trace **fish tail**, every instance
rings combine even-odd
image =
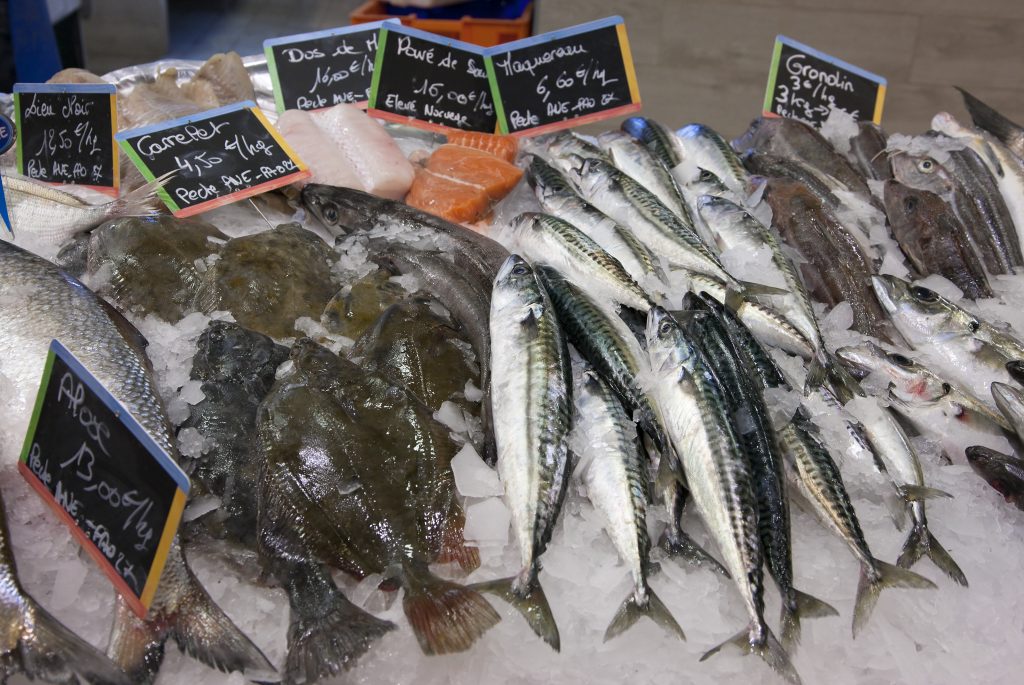
[[[639,620],[640,616],[646,616],[670,633],[677,636],[682,640],[686,639],[683,631],[671,613],[654,591],[647,586],[645,593],[644,602],[637,602],[637,592],[631,592],[623,601],[605,632],[604,637],[605,642],[624,632]]]
[[[874,559],[872,565],[862,563],[855,604],[852,631],[854,637],[864,628],[876,604],[882,590],[888,588],[900,588],[933,589],[937,587],[933,582],[922,576],[906,569]]]
[[[749,296],[766,296],[777,295],[781,296],[790,294],[789,289],[746,281],[739,281],[744,293]]]
[[[1012,136],[1017,127],[1013,122],[959,86],[954,86],[962,95],[965,105],[975,125],[991,133],[1003,141]]]
[[[422,566],[416,569],[406,569],[403,578],[404,595],[403,608],[423,652],[429,655],[451,653],[465,651],[481,636],[500,621],[500,616],[488,602],[474,589],[441,579]]]
[[[746,654],[754,653],[760,657],[774,670],[789,682],[795,685],[800,685],[801,680],[785,649],[778,641],[767,626],[763,626],[764,636],[758,645],[751,639],[751,629],[747,628],[707,652],[701,657],[700,661],[704,661],[728,646],[736,646]]]
[[[968,582],[964,574],[958,565],[936,539],[925,524],[920,524],[913,527],[905,543],[896,564],[905,569],[909,569],[926,554],[935,565],[961,586],[968,587]]]
[[[436,563],[457,563],[463,571],[468,573],[480,567],[480,557],[478,548],[467,546],[463,533],[465,522],[465,516],[461,506],[455,503],[450,513],[442,535],[441,546]]]
[[[3,680],[20,671],[31,681],[38,679],[47,682],[77,682],[76,674],[93,685],[128,685],[136,681],[101,652],[72,632],[26,594],[21,594],[20,601],[24,606],[14,624],[5,626],[5,650],[9,650],[3,660]]]
[[[535,633],[556,651],[560,651],[560,638],[558,629],[545,594],[538,580],[534,579],[530,582],[520,583],[518,577],[512,577],[475,584],[471,587],[482,592],[486,592],[500,597],[512,605],[521,613]]]
[[[350,602],[336,587],[328,574],[316,565],[297,567],[289,576],[288,591],[291,610],[283,683],[313,682],[334,675],[352,665],[375,641],[395,627],[390,621],[378,619]]]
[[[673,534],[669,536],[669,529],[665,530],[659,542],[659,546],[671,557],[677,557],[694,566],[705,566],[711,570],[728,578],[730,577],[728,572],[722,564],[709,553],[701,547],[684,531],[676,524]],[[674,528],[671,524],[668,528]]]
[[[166,173],[118,198],[107,205],[106,214],[107,219],[123,216],[131,216],[152,214],[157,198],[157,191],[164,187],[177,172],[172,171]]]
[[[907,503],[939,498],[952,498],[953,495],[939,489],[922,486],[904,484],[900,486],[900,490],[903,497]]]
[[[828,355],[821,350],[816,350],[808,368],[804,388],[804,394],[809,395],[816,388],[820,387],[824,382],[827,376],[829,364]]]
[[[815,618],[839,615],[838,611],[829,604],[810,595],[794,589],[792,599],[782,602],[781,617],[781,623],[782,643],[788,651],[794,651],[801,638],[801,618]]]

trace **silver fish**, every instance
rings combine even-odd
[[[650,149],[631,136],[621,131],[610,131],[598,137],[598,143],[610,158],[613,164],[646,188],[683,221],[692,224],[693,219],[676,181],[666,168],[655,158]]]
[[[728,142],[719,134],[711,128],[699,123],[693,123],[680,128],[676,133],[684,152],[684,157],[695,162],[698,167],[709,170],[721,179],[730,190],[743,196],[747,193],[749,182],[749,175],[736,153]]]
[[[1024,394],[1016,387],[995,381],[991,386],[991,391],[995,402],[1001,412],[1012,426],[1014,431],[1020,439],[1024,442]]]

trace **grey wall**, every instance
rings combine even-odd
[[[1024,124],[1024,0],[539,0],[537,31],[546,31],[614,14],[624,16],[633,51],[645,113],[675,127],[698,120],[729,136],[738,135],[761,109],[775,35],[781,33],[889,79],[882,124],[890,132],[912,133],[927,130],[932,114],[945,109],[966,119],[958,93],[950,87],[953,83],[966,88],[1010,117]]]

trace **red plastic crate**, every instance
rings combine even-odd
[[[448,19],[430,19],[420,18],[413,14],[403,16],[387,14],[384,7],[385,3],[378,0],[372,0],[365,3],[352,12],[350,19],[352,24],[365,23],[387,19],[399,19],[403,25],[482,46],[488,47],[531,36],[533,2],[529,4],[519,19],[489,19],[466,16],[456,20]]]

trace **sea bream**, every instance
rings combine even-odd
[[[646,334],[648,351],[654,375],[654,391],[665,409],[667,431],[676,452],[680,456],[693,500],[706,527],[719,548],[724,563],[741,595],[750,621],[746,629],[703,655],[702,660],[714,655],[725,645],[734,644],[748,653],[755,653],[791,683],[799,683],[800,679],[787,654],[763,619],[763,553],[758,528],[758,505],[750,466],[728,414],[724,390],[709,366],[703,352],[689,339],[676,321],[663,308],[657,307],[649,312]]]
[[[127,320],[76,279],[70,277],[49,262],[7,242],[0,242],[0,298],[5,304],[0,310],[0,322],[8,352],[0,361],[0,372],[13,382],[22,400],[36,393],[51,340],[58,339],[136,419],[164,451],[175,459],[179,458],[163,403],[157,393],[151,365],[145,354],[142,337]],[[266,674],[274,669],[261,652],[212,600],[188,567],[175,537],[148,618],[140,619],[124,600],[119,599],[108,653],[135,683],[151,683],[162,660],[166,639],[173,637],[186,652],[205,663],[225,671],[242,670]],[[17,403],[16,395],[6,399]]]
[[[571,469],[567,439],[572,421],[572,379],[567,343],[548,294],[532,269],[519,255],[511,255],[500,269],[492,292],[490,322],[492,337],[492,402],[499,471],[512,517],[512,526],[520,551],[521,569],[516,576],[477,585],[477,589],[495,593],[510,602],[522,613],[536,633],[556,651],[560,649],[559,631],[539,581],[540,559],[549,542],[565,496]]]

